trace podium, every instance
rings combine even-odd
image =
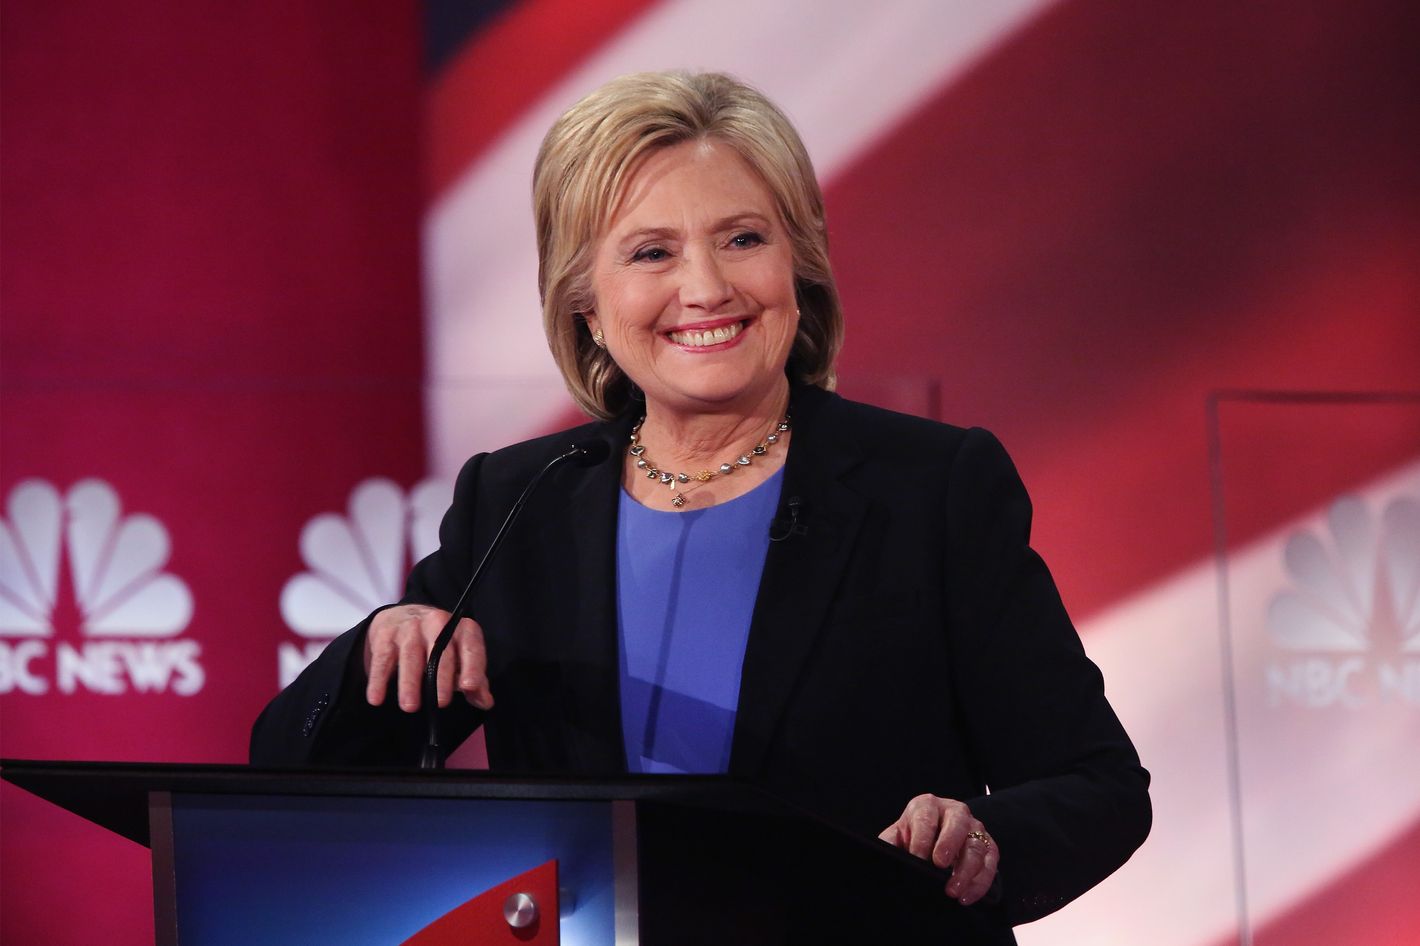
[[[993,906],[960,907],[943,895],[946,873],[881,842],[849,834],[752,785],[717,776],[638,776],[598,780],[507,777],[480,772],[371,769],[259,769],[242,766],[0,761],[1,778],[151,849],[158,944],[291,943],[400,944],[477,895],[556,860],[556,891],[539,940],[523,929],[507,942],[558,942],[574,946],[692,946],[696,944],[1013,944]]]

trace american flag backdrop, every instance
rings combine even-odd
[[[1017,930],[1022,944],[1420,944],[1420,372],[1420,13],[1402,0],[1105,4],[1096,0],[509,0],[505,2],[168,4],[153,0],[51,4],[2,0],[0,26],[3,162],[0,275],[0,749],[6,757],[238,762],[258,708],[328,638],[395,593],[407,562],[427,548],[453,474],[466,455],[560,427],[575,418],[540,334],[529,188],[535,146],[555,115],[606,78],[633,70],[675,68],[726,70],[764,89],[800,128],[826,190],[832,256],[849,323],[840,381],[845,395],[998,433],[1036,501],[1035,537],[1153,779],[1154,833],[1123,870],[1061,913]],[[151,942],[147,853],[7,786],[0,787],[0,939],[8,943]]]

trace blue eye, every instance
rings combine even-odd
[[[632,256],[632,261],[638,261],[659,262],[667,259],[669,255],[667,250],[662,247],[656,246],[651,246],[636,251]]]
[[[739,248],[747,248],[760,245],[765,242],[761,235],[752,231],[748,231],[734,236],[730,239],[730,245]]]

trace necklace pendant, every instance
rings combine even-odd
[[[679,508],[685,505],[686,500],[684,495],[677,492],[674,495],[671,501],[674,507]]]

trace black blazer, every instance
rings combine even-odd
[[[1148,774],[1104,696],[1101,675],[1085,655],[1045,565],[1028,545],[1031,505],[1009,458],[989,432],[952,427],[851,402],[815,388],[796,387],[792,396],[793,435],[785,468],[777,535],[790,529],[789,503],[797,503],[796,528],[769,547],[744,659],[730,770],[864,835],[877,836],[917,793],[965,800],[1000,846],[1006,917],[1017,924],[1053,911],[1119,867],[1143,840],[1149,828]],[[573,441],[599,435],[611,439],[614,460],[591,470],[563,467],[539,488],[477,592],[472,611],[486,635],[495,708],[485,715],[457,698],[443,721],[450,746],[483,723],[492,768],[505,772],[602,775],[626,772],[618,691],[615,541],[621,454],[633,417],[521,443],[467,461],[440,531],[441,549],[413,568],[403,600],[451,609],[476,560],[534,472]],[[333,641],[320,658],[268,706],[254,727],[250,758],[257,764],[416,764],[423,739],[421,717],[364,703],[363,637],[367,622]]]

